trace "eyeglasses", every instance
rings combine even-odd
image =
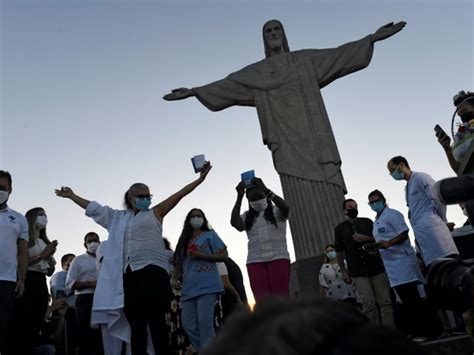
[[[135,196],[138,198],[141,199],[150,199],[154,196],[151,194],[139,194]]]
[[[383,202],[382,201],[381,199],[376,199],[378,200],[375,200],[368,202],[368,205],[372,205],[379,202]]]

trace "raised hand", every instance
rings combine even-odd
[[[59,243],[55,242],[52,242],[48,244],[42,252],[41,255],[45,259],[50,257],[56,252],[57,244]]]
[[[163,99],[169,101],[186,99],[187,98],[195,95],[194,91],[192,89],[184,88],[180,88],[176,89],[173,89],[172,92],[163,96]]]
[[[252,184],[253,184],[262,192],[266,195],[269,191],[269,190],[265,185],[261,179],[257,177],[256,177],[252,179]]]
[[[203,168],[200,173],[200,179],[203,180],[204,180],[209,172],[212,168],[212,166],[210,162],[208,161],[204,164]]]
[[[67,198],[72,198],[74,195],[74,193],[72,189],[64,186],[59,189],[57,189],[55,190],[55,194],[60,197]]]
[[[402,21],[395,24],[392,22],[385,25],[381,27],[373,34],[372,35],[372,40],[373,42],[380,41],[392,36],[403,29],[406,25],[406,22]]]
[[[242,181],[240,181],[238,185],[235,187],[237,188],[235,188],[239,196],[243,196],[245,193],[245,183]]]
[[[438,139],[439,144],[446,150],[452,149],[451,148],[451,138],[444,132],[440,132],[435,134]]]

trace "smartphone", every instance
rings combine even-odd
[[[436,136],[440,136],[447,135],[445,131],[437,124],[436,124],[434,128],[434,130],[436,134]]]

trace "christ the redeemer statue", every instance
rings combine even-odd
[[[271,150],[275,167],[280,176],[284,195],[291,208],[290,224],[297,260],[324,255],[324,245],[334,241],[334,227],[342,220],[342,203],[346,189],[341,170],[341,160],[334,136],[321,94],[321,89],[333,81],[346,75],[367,67],[372,57],[374,42],[388,38],[403,29],[405,22],[387,24],[374,33],[359,40],[329,49],[310,49],[290,51],[282,23],[276,20],[270,20],[262,27],[266,58],[231,74],[226,78],[201,87],[176,89],[164,96],[164,100],[179,100],[194,96],[211,111],[219,111],[235,105],[256,107],[264,143]]]

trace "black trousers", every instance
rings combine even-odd
[[[398,285],[394,287],[395,290],[402,302],[402,307],[409,320],[405,325],[406,331],[411,335],[423,335],[424,331],[424,326],[422,322],[423,316],[420,312],[423,307],[424,300],[420,297],[418,289],[418,282],[411,282],[404,284]]]
[[[76,325],[78,345],[80,355],[103,355],[103,347],[100,329],[92,329],[90,326],[91,316],[93,301],[93,294],[81,294],[76,296]]]
[[[7,340],[9,337],[9,330],[12,328],[13,312],[15,305],[15,292],[16,282],[6,281],[1,280],[0,283],[0,354],[6,353],[7,347]]]
[[[64,344],[65,350],[67,355],[76,355],[77,339],[78,334],[77,330],[76,313],[75,307],[69,307],[66,312],[65,319],[65,340]]]
[[[171,292],[168,273],[161,267],[154,265],[147,265],[145,268],[132,272],[129,267],[123,277],[124,289],[124,311],[131,328],[131,346],[133,355],[145,355],[147,344],[147,324],[149,327],[154,348],[156,354],[164,355],[171,354],[169,340],[169,336],[164,315],[170,310]]]
[[[49,295],[47,287],[46,273],[28,270],[25,281],[25,290],[23,296],[15,300],[13,327],[13,333],[9,339],[9,354],[19,354],[24,355],[32,353],[33,349],[39,341],[40,330],[42,326],[48,305],[48,299]]]

